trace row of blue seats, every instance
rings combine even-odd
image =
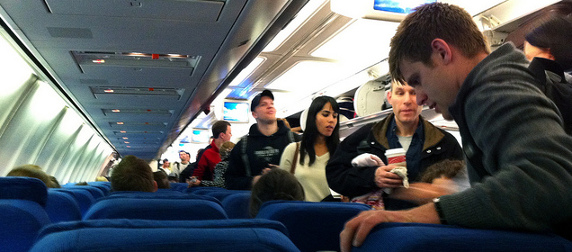
[[[164,220],[140,220],[150,217],[144,212],[138,216],[131,209],[124,213],[117,212],[117,219],[112,220],[106,219],[88,220],[50,224],[45,212],[35,198],[28,195],[34,191],[24,186],[16,186],[17,190],[9,190],[24,181],[12,181],[4,185],[0,179],[0,214],[3,221],[0,230],[0,251],[26,251],[33,245],[32,251],[78,251],[82,250],[109,251],[139,250],[146,251],[167,251],[174,250],[213,251],[225,250],[234,251],[296,251],[339,250],[339,233],[346,221],[368,207],[361,204],[325,202],[321,203],[286,201],[277,201],[264,203],[256,219],[232,219],[177,221],[163,219],[169,215],[184,212],[180,209],[167,212],[150,218]],[[407,224],[387,223],[375,228],[362,247],[353,249],[357,251],[442,251],[446,250],[485,251],[572,251],[571,242],[557,236],[515,232],[469,229],[445,225]],[[146,200],[134,204],[144,206],[161,200],[140,199],[140,195],[126,193],[122,195],[111,195],[97,203],[110,200],[123,201],[125,205],[133,205],[127,201],[134,199]],[[210,194],[217,190],[196,189],[193,194]],[[250,244],[254,245],[241,248],[241,244]],[[138,220],[126,220],[130,218]]]

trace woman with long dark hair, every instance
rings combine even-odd
[[[330,196],[330,190],[326,181],[325,168],[330,156],[333,155],[339,143],[339,117],[340,109],[335,99],[328,96],[321,96],[314,99],[308,110],[306,124],[301,143],[292,143],[286,147],[281,157],[280,168],[292,172],[303,186],[306,200],[317,202],[321,201],[325,198]]]

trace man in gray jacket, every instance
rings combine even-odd
[[[566,134],[556,106],[535,85],[535,79],[526,69],[528,62],[522,53],[516,50],[512,44],[505,44],[490,54],[482,34],[468,13],[459,7],[442,3],[434,3],[421,6],[401,23],[392,41],[389,57],[390,71],[393,77],[414,87],[418,104],[426,105],[443,114],[444,118],[456,121],[459,126],[470,177],[473,187],[459,193],[443,196],[430,203],[409,210],[399,211],[368,211],[349,221],[340,235],[342,251],[350,251],[351,245],[360,246],[371,229],[381,222],[409,222],[450,224],[474,228],[522,230],[541,232],[553,232],[572,240],[569,230],[572,228],[572,194],[568,192],[572,181],[572,137]]]

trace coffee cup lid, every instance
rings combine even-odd
[[[387,156],[394,155],[404,155],[406,153],[404,149],[402,148],[396,148],[392,149],[389,149],[385,151],[385,155]]]

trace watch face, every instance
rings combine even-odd
[[[433,202],[436,203],[440,201],[440,198],[435,198],[434,197]]]

